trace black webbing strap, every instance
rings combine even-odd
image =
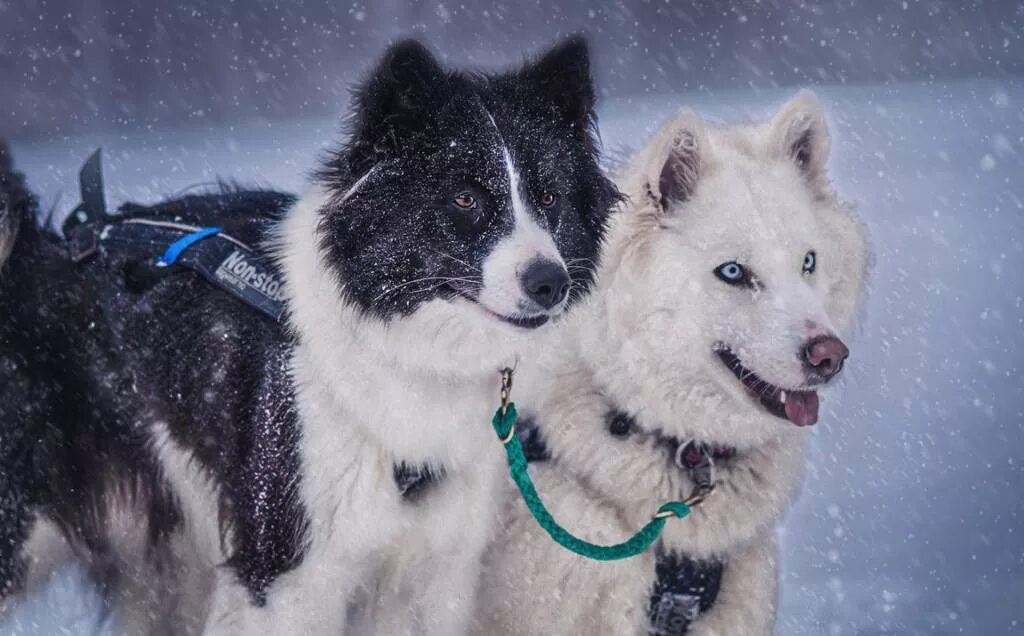
[[[269,258],[236,239],[222,233],[214,233],[204,240],[190,244],[170,263],[163,265],[161,259],[172,245],[203,229],[153,219],[131,218],[104,225],[99,229],[91,225],[78,225],[70,230],[69,247],[72,260],[78,262],[96,253],[149,264],[154,268],[186,268],[198,273],[211,283],[277,322],[283,314],[283,282]]]

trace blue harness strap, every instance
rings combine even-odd
[[[275,321],[280,321],[284,312],[284,287],[283,280],[271,257],[224,233],[221,227],[212,226],[200,228],[166,218],[147,218],[136,214],[125,216],[108,214],[103,191],[101,156],[98,149],[87,161],[79,174],[82,202],[64,222],[62,229],[68,240],[68,254],[72,262],[79,264],[98,252],[157,267],[166,272],[172,266],[189,269],[199,274],[209,282]],[[223,240],[206,242],[194,249],[189,249],[213,235]]]
[[[206,227],[186,235],[173,242],[157,260],[157,267],[167,267],[175,263],[181,254],[191,246],[204,239],[219,234],[222,230],[218,227]]]
[[[81,262],[96,253],[111,255],[167,272],[182,268],[196,272],[212,284],[275,321],[280,321],[284,312],[284,282],[272,258],[233,238],[221,228],[213,226],[201,228],[168,222],[162,219],[131,218],[117,219],[98,227],[95,223],[75,224],[69,232],[69,254],[73,262]],[[205,241],[212,236],[218,240]]]

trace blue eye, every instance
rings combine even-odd
[[[809,251],[805,256],[803,262],[802,271],[805,273],[811,273],[815,270],[816,264],[816,253],[813,251]]]
[[[717,277],[728,284],[736,285],[745,284],[748,280],[748,276],[744,267],[735,261],[731,261],[718,266],[714,271]]]

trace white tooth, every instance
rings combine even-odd
[[[784,390],[780,390],[780,402],[785,405],[786,399],[786,393]]]

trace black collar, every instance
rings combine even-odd
[[[610,434],[616,437],[624,438],[634,434],[643,434],[651,437],[668,450],[676,466],[680,469],[686,471],[697,487],[710,493],[715,483],[714,467],[716,462],[730,459],[736,455],[735,448],[724,446],[716,446],[690,439],[686,440],[664,435],[659,431],[645,431],[636,422],[635,418],[623,412],[613,408],[606,415],[607,426]]]
[[[711,445],[691,440],[684,440],[664,435],[657,431],[652,432],[644,431],[636,422],[635,418],[612,407],[606,415],[606,422],[609,433],[614,437],[623,438],[636,434],[646,435],[656,440],[658,444],[666,448],[676,467],[687,472],[691,480],[702,490],[710,492],[714,484],[714,463],[732,459],[737,454],[733,447]],[[521,418],[517,426],[517,432],[524,450],[524,454],[529,462],[550,460],[550,453],[540,430],[532,418],[527,416]]]

